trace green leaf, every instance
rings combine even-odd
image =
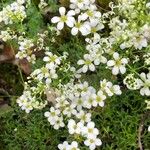
[[[42,16],[35,5],[33,3],[27,10],[27,14],[28,18],[27,25],[26,25],[28,30],[29,36],[33,37],[34,36],[40,31],[38,30],[41,30],[43,26],[43,18]]]
[[[13,108],[9,106],[7,105],[9,104],[5,104],[1,106],[0,109],[0,117],[1,117],[7,113],[13,111]]]

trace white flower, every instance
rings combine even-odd
[[[67,141],[64,141],[63,144],[59,144],[58,146],[59,150],[67,150],[67,148],[69,145]]]
[[[114,85],[110,82],[109,82],[105,79],[102,81],[100,81],[100,86],[102,91],[108,94],[108,96],[113,96],[114,94],[119,95],[123,94],[122,93],[120,89],[120,86],[118,85]]]
[[[18,105],[20,106],[23,111],[24,109],[26,113],[30,113],[31,109],[32,111],[33,109],[34,108],[32,103],[35,101],[35,97],[32,97],[31,92],[32,91],[26,91],[26,89],[23,93],[23,95],[18,98],[17,101]]]
[[[93,61],[93,56],[92,58],[89,54],[85,54],[84,56],[84,60],[82,60],[82,59],[77,62],[78,65],[83,65],[82,70],[83,73],[85,73],[89,70],[88,69],[91,71],[95,71],[95,65],[93,63],[94,59]]]
[[[104,27],[104,25],[99,21],[101,20],[92,20],[91,22],[87,22],[89,21],[85,22],[85,23],[89,33],[87,34],[92,33],[97,34],[97,31],[99,31],[103,29]]]
[[[78,147],[78,143],[75,141],[74,140],[71,144],[71,145],[68,146],[66,150],[80,150]]]
[[[81,122],[85,123],[86,122],[90,122],[91,120],[91,113],[86,113],[82,110],[75,116],[79,119],[80,119]]]
[[[68,104],[69,106],[69,102],[67,101],[65,96],[63,94],[61,97],[57,97],[56,100],[57,103],[56,103],[55,107],[58,108],[65,108]]]
[[[99,19],[101,17],[101,13],[98,11],[95,10],[97,9],[95,5],[91,5],[87,7],[87,11],[84,13],[80,15],[80,19],[83,20],[87,20],[89,18],[90,21],[94,21]]]
[[[76,21],[74,25],[74,26],[71,30],[71,34],[73,35],[77,35],[79,31],[80,31],[83,36],[87,35],[88,34],[89,34],[88,28],[90,28],[86,25],[88,24],[83,23],[78,19],[77,23]]]
[[[150,72],[146,75],[145,73],[141,73],[140,76],[142,80],[142,87],[140,91],[140,94],[143,95],[150,96]]]
[[[77,106],[74,104],[72,104],[70,105],[64,109],[63,114],[69,116],[67,117],[71,117],[72,114],[75,115],[77,114],[77,112],[75,108]]]
[[[70,10],[65,16],[66,10],[64,7],[60,7],[59,10],[59,12],[61,16],[60,17],[56,17],[58,16],[52,18],[51,21],[53,23],[59,23],[57,25],[57,29],[60,30],[62,30],[64,27],[64,23],[65,23],[68,25],[66,26],[73,27],[74,25],[75,20],[74,17],[71,17],[75,15],[75,12],[72,10]]]
[[[63,121],[63,117],[57,117],[57,120],[56,118],[55,122],[53,126],[55,127],[53,128],[57,130],[61,127],[64,127],[65,125]]]
[[[48,55],[44,57],[43,60],[43,61],[48,62],[46,64],[46,68],[50,69],[54,69],[59,65],[60,65],[61,60],[60,57],[59,57],[56,55],[54,55],[50,52],[45,52],[46,55]]]
[[[77,8],[85,10],[83,9],[85,9],[85,5],[89,5],[90,3],[90,1],[88,0],[70,0],[71,6],[70,4],[70,8],[74,9]]]
[[[83,123],[82,122],[78,122],[76,125],[76,122],[72,119],[71,118],[68,122],[68,127],[70,135],[71,134],[81,134],[81,132],[83,128]]]
[[[96,128],[95,127],[95,123],[93,122],[89,122],[88,121],[87,126],[86,125],[83,129],[83,135],[87,137],[88,138],[96,137],[99,133],[98,129]]]
[[[33,42],[31,41],[33,40],[28,39],[24,39],[24,40],[19,42],[19,50],[24,51],[22,50],[27,50],[34,46]]]
[[[76,85],[78,89],[80,92],[81,96],[84,96],[82,97],[92,94],[90,93],[94,93],[97,91],[91,86],[89,86],[88,82],[84,81],[83,83],[79,84]]]
[[[128,74],[123,81],[123,82],[127,87],[127,88],[131,90],[135,90],[140,89],[141,85],[142,85],[142,81],[139,79],[134,77],[134,74]]]
[[[94,106],[96,94],[95,93],[91,93],[91,94],[86,96],[84,103],[84,107],[90,109],[91,109],[92,106]]]
[[[84,141],[84,144],[87,146],[89,146],[90,150],[92,150],[96,149],[96,146],[101,146],[102,144],[101,140],[95,137],[90,137],[92,138],[88,138],[88,139]]]
[[[85,98],[84,97],[80,97],[76,96],[77,97],[74,97],[72,101],[75,106],[76,106],[78,111],[80,111],[84,105],[84,100]]]
[[[133,37],[133,44],[135,48],[140,50],[144,47],[147,47],[148,43],[147,44],[147,40],[144,36],[140,36],[140,35],[136,37]]]
[[[55,107],[51,107],[50,110],[50,112],[48,111],[44,113],[44,116],[47,117],[49,122],[53,125],[55,124],[56,120],[57,120],[59,115],[60,115],[60,110],[58,109],[53,108]]]
[[[93,106],[96,107],[97,107],[97,105],[101,106],[102,108],[104,105],[104,101],[106,98],[106,97],[100,89],[97,93],[98,94],[94,96],[95,102],[94,100]]]
[[[150,39],[150,26],[147,24],[145,24],[141,29],[141,35],[142,33],[144,37],[148,39]]]
[[[112,68],[112,74],[116,75],[120,73],[119,72],[122,74],[124,74],[126,71],[125,65],[129,62],[128,61],[126,58],[123,58],[119,57],[119,55],[116,51],[113,55],[114,60],[110,60],[107,62],[107,66]]]

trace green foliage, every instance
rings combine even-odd
[[[131,149],[135,150],[138,148],[138,144],[137,140],[138,136],[138,130],[141,119],[141,114],[145,113],[145,103],[136,91],[135,93],[132,92],[126,92],[121,96],[116,96],[108,100],[106,105],[103,109],[99,108],[92,110],[93,118],[91,118],[95,121],[96,125],[100,130],[100,137],[103,141],[103,145],[101,149],[106,150],[131,150]],[[50,126],[48,120],[42,115],[46,110],[40,111],[34,111],[29,114],[27,114],[20,110],[14,104],[14,112],[7,113],[6,115],[2,117],[0,122],[1,126],[0,130],[1,132],[0,138],[1,140],[1,149],[12,150],[12,146],[14,150],[26,149],[33,150],[38,149],[43,150],[48,149],[52,150],[56,150],[59,143],[65,140],[72,141],[74,138],[70,136],[66,129],[58,130],[60,131],[55,130]],[[149,123],[148,116],[145,121],[144,130],[142,137],[143,144],[144,148],[148,150],[150,146],[149,140],[150,136],[147,132],[147,128]],[[84,147],[83,150],[87,150]]]
[[[33,36],[37,35],[37,34],[42,27],[43,27],[43,23],[42,18],[43,20],[42,16],[35,5],[31,5],[27,10],[27,14],[28,18],[30,18],[27,22],[27,26],[26,24],[27,28],[28,31],[29,35],[29,36],[33,37]]]

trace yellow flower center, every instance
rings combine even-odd
[[[78,28],[82,27],[81,26],[81,23],[77,22],[75,26]]]
[[[97,96],[96,100],[97,102],[101,102],[102,101],[101,97]]]
[[[93,133],[93,129],[89,128],[88,131],[89,133]]]
[[[62,22],[66,22],[67,20],[67,16],[63,15],[62,17],[61,15],[61,20]]]
[[[92,16],[94,15],[92,11],[88,10],[90,11],[87,11],[87,15],[90,17],[94,17]]]

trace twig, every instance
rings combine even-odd
[[[140,124],[138,131],[138,145],[140,150],[143,150],[143,148],[141,140],[141,136],[143,129],[143,124]]]
[[[142,143],[142,134],[145,120],[149,114],[150,112],[150,111],[147,111],[146,113],[142,115],[141,120],[138,131],[138,146],[140,150],[144,150]]]

